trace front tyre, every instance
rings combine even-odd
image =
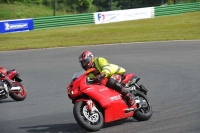
[[[149,119],[151,118],[149,117],[151,117],[153,113],[151,104],[150,104],[149,100],[146,95],[143,95],[145,94],[139,91],[136,91],[135,96],[139,98],[139,99],[142,103],[141,109],[140,107],[138,110],[136,110],[133,116],[133,118],[134,118],[139,121],[145,121]]]
[[[89,131],[97,131],[101,129],[104,123],[104,119],[101,111],[96,108],[96,110],[91,113],[89,111],[86,103],[82,101],[78,101],[80,102],[76,102],[73,109],[73,113],[76,120],[79,125],[83,128]]]
[[[19,82],[15,82],[12,84],[16,84],[15,85],[20,87],[21,89],[18,91],[13,91],[9,93],[9,96],[16,101],[22,101],[26,98],[27,94],[25,87]]]

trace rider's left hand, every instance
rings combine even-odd
[[[102,73],[98,75],[94,78],[94,81],[98,82],[102,80],[100,79],[102,79],[106,76],[105,73]]]

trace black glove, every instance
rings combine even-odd
[[[102,73],[98,75],[94,78],[94,82],[98,82],[102,80],[100,79],[102,79],[107,75],[104,73]]]

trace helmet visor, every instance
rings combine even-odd
[[[87,66],[88,62],[87,60],[82,60],[84,61],[80,61],[81,65],[83,66]]]

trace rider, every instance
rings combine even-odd
[[[5,81],[11,86],[13,85],[11,80],[8,78],[6,74],[7,74],[7,70],[1,66],[0,67],[0,80],[4,80]]]
[[[124,74],[126,70],[123,68],[114,64],[110,64],[107,59],[106,59],[102,57],[94,57],[94,55],[89,51],[83,51],[79,57],[79,62],[80,62],[83,69],[86,70],[90,69],[91,68],[96,68],[97,70],[97,72],[95,74],[96,78],[93,79],[100,81],[104,81],[104,84],[108,87],[115,90],[116,91],[120,93],[126,98],[128,102],[128,106],[132,106],[135,103],[134,98],[127,90],[122,84],[120,80],[119,82],[119,77],[115,74],[122,75]],[[108,79],[109,80],[104,80],[104,79]],[[104,78],[105,77],[107,78]]]

